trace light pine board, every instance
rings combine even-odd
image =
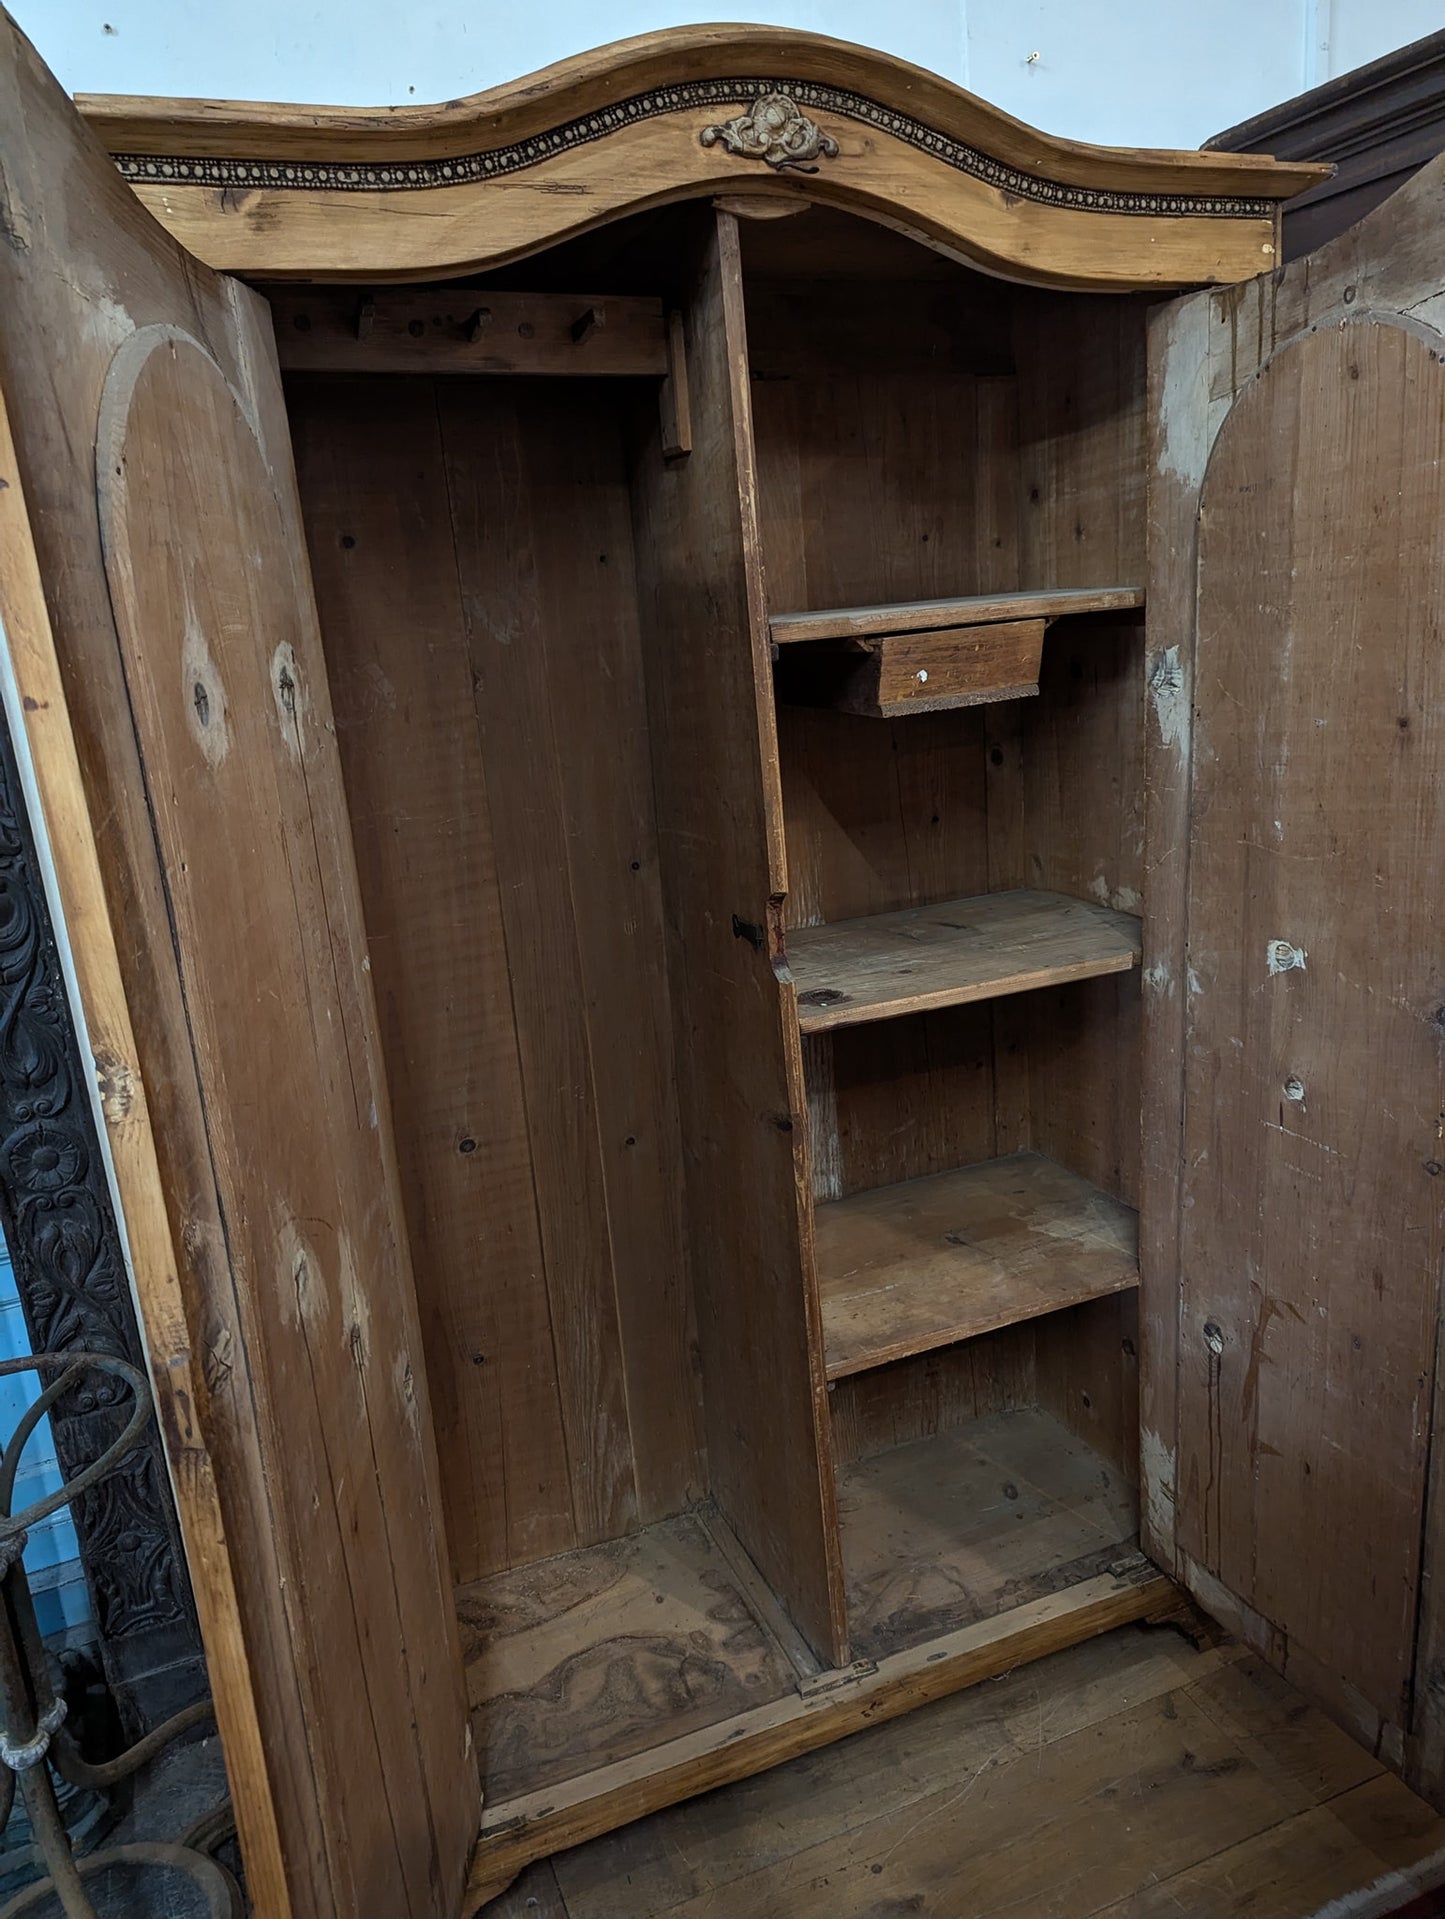
[[[771,1919],[832,1919],[918,1912],[959,1919],[1228,1919],[1306,1919],[1347,1898],[1359,1919],[1375,1919],[1445,1873],[1445,1823],[1256,1658],[1230,1643],[1196,1651],[1179,1634],[1125,1627],[789,1764],[662,1812],[531,1869],[488,1912],[488,1919]]]
[[[1040,1658],[1135,1621],[1173,1619],[1181,1608],[1177,1591],[1141,1554],[1133,1553],[1113,1571],[900,1652],[802,1681],[790,1695],[666,1743],[659,1749],[613,1761],[577,1779],[490,1805],[484,1811],[482,1838],[473,1856],[464,1919],[502,1891],[523,1868],[558,1851],[581,1844],[666,1806],[761,1772]]]
[[[828,1375],[833,1379],[1138,1285],[1137,1219],[1133,1211],[1067,1169],[1036,1153],[1021,1154],[868,1191],[817,1208],[817,1253]]]
[[[530,1152],[580,1544],[612,1536],[634,1522],[675,1512],[698,1481],[680,1152],[644,680],[632,565],[630,495],[614,388],[479,382],[437,388],[476,725],[495,840],[496,874],[526,1103]]]
[[[1140,959],[1139,919],[1126,912],[1057,894],[1024,889],[792,931],[788,938],[788,958],[798,990],[800,1024],[804,1032],[815,1032],[1132,969]]]
[[[572,1547],[578,1539],[527,1125],[526,1094],[512,1004],[493,824],[475,721],[437,404],[429,382],[292,381],[288,397],[340,751],[355,841],[437,1431],[453,1574],[462,1579]],[[464,962],[449,944],[456,926],[469,929]]]
[[[1046,646],[1038,700],[986,709],[988,889],[1035,886],[1131,913],[1140,913],[1144,892],[1141,749],[1144,723],[1143,628],[1137,618],[1075,620],[1056,632]],[[1131,1204],[1137,1201],[1140,1116],[1139,1049],[1140,971],[1138,967],[994,1005],[999,1152],[1026,1146],[1051,1154]]]
[[[1143,588],[1117,586],[1033,592],[1014,592],[776,614],[771,617],[771,634],[775,644],[811,640],[853,639],[1027,620],[1052,620],[1072,614],[1125,611],[1144,606]]]

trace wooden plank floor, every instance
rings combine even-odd
[[[1174,1631],[1128,1627],[759,1776],[666,1811],[532,1869],[487,1910],[490,1919],[904,1919],[1236,1919],[1381,1919],[1445,1876],[1445,1823],[1245,1650],[1229,1644],[1198,1652]]]

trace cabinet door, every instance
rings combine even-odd
[[[145,213],[8,17],[0,14],[0,610],[71,942],[257,1912],[273,1915],[454,1915],[479,1817],[418,1333],[349,833],[266,306],[247,290],[198,267]]]
[[[1445,1215],[1445,327],[1442,159],[1348,235],[1268,278],[1161,307],[1151,330],[1150,766],[1144,1235],[1146,1544],[1196,1596],[1422,1789],[1441,1795],[1445,1626],[1436,1567],[1445,1544],[1436,1359]]]

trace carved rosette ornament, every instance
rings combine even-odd
[[[700,143],[707,148],[721,142],[728,152],[746,158],[760,159],[776,170],[791,168],[816,173],[818,167],[809,164],[821,157],[834,158],[839,154],[838,142],[807,118],[790,95],[777,90],[759,95],[748,112],[722,124],[709,125],[700,132]]]

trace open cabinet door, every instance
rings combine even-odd
[[[1445,1215],[1445,327],[1445,159],[1331,246],[1265,279],[1161,308],[1151,332],[1150,772],[1144,1243],[1146,1545],[1214,1612],[1437,1802],[1445,1785],[1445,1499],[1437,1353]]]
[[[0,17],[0,607],[75,962],[256,1910],[266,1917],[455,1915],[479,1816],[427,1401],[351,844],[266,304],[196,264],[145,213],[10,20]]]

